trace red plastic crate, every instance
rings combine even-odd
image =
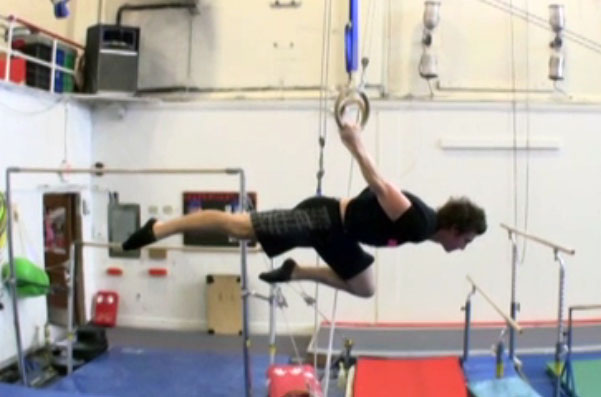
[[[116,325],[117,314],[118,310],[119,295],[115,292],[111,291],[100,291],[96,294],[95,301],[93,319],[93,323],[100,326],[113,327]]]
[[[268,397],[309,396],[322,397],[323,395],[320,383],[314,368],[309,365],[282,365],[276,364],[270,366],[267,371],[268,385]]]
[[[9,80],[15,83],[21,84],[25,82],[26,72],[26,63],[24,59],[20,58],[11,59],[10,73]],[[0,55],[0,80],[4,80],[5,75],[6,63],[6,55]]]

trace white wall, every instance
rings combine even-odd
[[[324,2],[303,1],[299,8],[281,9],[270,7],[270,1],[199,0],[199,13],[192,14],[184,10],[129,12],[124,14],[124,24],[140,26],[142,31],[139,76],[139,88],[183,85],[205,89],[227,89],[245,87],[266,87],[288,89],[296,87],[313,87],[319,84],[322,60]],[[511,17],[503,0],[456,0],[441,2],[439,24],[435,30],[433,48],[439,59],[439,84],[445,90],[436,92],[438,97],[491,95],[494,90],[508,91],[527,88],[543,92],[530,94],[547,100],[553,87],[548,78],[549,43],[554,36],[546,26],[549,15],[547,2],[513,1],[516,12]],[[417,67],[421,53],[423,1],[361,1],[360,54],[369,58],[366,83],[381,87],[392,96],[421,96],[429,94],[426,82],[418,76]],[[566,20],[564,44],[566,59],[566,79],[558,86],[569,94],[562,101],[600,101],[601,83],[591,78],[601,65],[601,33],[598,22],[601,17],[601,6],[593,0],[564,0]],[[147,0],[70,1],[71,16],[65,20],[54,19],[50,2],[11,0],[0,5],[0,14],[15,14],[83,44],[87,27],[98,22],[114,23],[118,8],[125,3],[151,3]],[[348,18],[348,1],[332,1],[329,62],[329,87],[345,83],[343,30]],[[266,96],[285,95],[274,90]],[[241,96],[240,91],[229,96]]]
[[[59,97],[44,94],[40,95],[39,91],[2,87],[0,89],[0,142],[0,167],[3,171],[0,176],[1,190],[5,192],[6,180],[5,168],[10,167],[42,167],[59,168],[64,158],[71,166],[88,167],[91,162],[91,123],[89,110],[75,103],[64,102]],[[44,256],[42,226],[42,197],[45,192],[56,191],[71,191],[80,192],[82,199],[92,203],[88,177],[69,176],[64,183],[55,175],[37,175],[13,174],[11,178],[12,202],[19,215],[19,221],[15,223],[13,245],[16,256],[25,256],[43,267]],[[45,297],[23,299],[18,301],[23,347],[38,346],[43,341],[43,327],[47,318]],[[2,286],[1,299],[5,309],[0,312],[0,364],[16,353],[13,319],[12,303],[8,289]],[[91,225],[89,216],[82,216],[84,236],[88,236]],[[0,249],[0,261],[3,265],[8,259],[7,247]],[[94,290],[94,282],[88,278],[87,283],[90,290]]]
[[[366,301],[343,294],[338,313],[341,320],[371,322],[461,322],[460,307],[469,289],[464,275],[471,274],[503,306],[509,307],[511,249],[505,232],[498,226],[500,222],[514,223],[513,204],[518,197],[517,226],[577,249],[577,256],[568,258],[568,303],[598,302],[601,298],[596,287],[601,273],[596,265],[601,258],[597,242],[601,233],[597,227],[600,160],[595,154],[600,139],[597,135],[598,108],[532,105],[528,113],[517,110],[518,138],[524,139],[528,133],[533,147],[549,139],[557,144],[556,150],[533,150],[516,154],[517,196],[514,195],[514,152],[497,148],[513,139],[511,104],[399,102],[378,102],[364,136],[370,149],[385,174],[437,207],[450,196],[467,195],[487,209],[490,231],[463,252],[449,255],[433,243],[377,251],[378,292],[375,298]],[[113,167],[243,167],[247,173],[249,190],[258,191],[258,208],[288,207],[315,192],[317,164],[317,103],[264,101],[255,103],[225,102],[131,107],[120,120],[111,109],[94,113],[94,157]],[[120,320],[132,324],[169,324],[183,327],[204,325],[204,275],[214,272],[237,273],[238,253],[200,255],[173,253],[165,263],[172,275],[164,281],[149,280],[143,271],[158,262],[122,260],[127,275],[118,282],[102,273],[114,260],[99,261],[97,272],[99,286],[118,289],[124,296]],[[529,243],[518,280],[518,297],[522,304],[522,320],[549,320],[556,317],[557,271],[551,250]],[[237,190],[236,181],[230,178],[200,177],[139,178],[110,182],[124,200],[142,203],[142,219],[148,218],[148,206],[171,206],[181,214],[181,193],[185,190]],[[357,167],[350,168],[350,158],[339,143],[331,122],[326,153],[324,193],[340,197],[358,192],[364,185]],[[312,313],[293,292],[286,292],[292,303],[289,318],[294,329],[311,329]],[[268,266],[263,254],[253,253],[249,259],[251,288],[266,293],[266,288],[256,275]],[[481,142],[490,149],[442,150],[440,139]],[[266,329],[266,305],[260,301],[251,303],[253,329]],[[475,319],[493,321],[499,318],[483,301],[476,305]],[[310,250],[291,253],[302,261],[315,260]],[[319,296],[327,313],[330,299],[330,291]],[[182,243],[180,236],[171,238],[174,244]]]
[[[270,87],[287,89],[319,85],[322,62],[322,51],[324,2],[304,1],[300,7],[291,9],[272,8],[269,1],[257,0],[244,1],[202,0],[197,15],[180,10],[129,13],[125,14],[124,23],[141,27],[142,34],[139,83],[140,88],[181,85],[204,88]],[[548,77],[549,42],[554,37],[548,27],[548,2],[512,1],[517,13],[513,17],[498,7],[503,1],[456,0],[441,2],[439,26],[435,29],[433,48],[439,59],[439,83],[445,90],[436,94],[442,96],[466,94],[483,96],[482,90],[506,90],[518,89],[553,90]],[[425,81],[418,76],[417,67],[421,53],[423,2],[407,1],[371,1],[361,1],[360,56],[369,58],[366,83],[383,87],[392,96],[421,96],[429,94]],[[566,58],[566,80],[558,85],[568,92],[572,100],[600,100],[601,83],[590,78],[601,65],[601,33],[598,22],[601,17],[601,6],[592,0],[564,0],[566,20],[565,50]],[[329,64],[329,87],[333,88],[345,83],[343,30],[348,18],[348,1],[332,1]],[[113,23],[118,8],[124,1],[105,1],[102,20]],[[570,38],[575,34],[589,40],[588,48]],[[529,12],[528,21],[521,17],[525,15],[523,11]],[[533,96],[550,97],[544,92]],[[268,95],[285,95],[273,92]]]

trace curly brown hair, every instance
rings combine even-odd
[[[466,197],[455,198],[451,197],[443,206],[437,210],[438,229],[448,229],[455,228],[459,233],[474,232],[479,235],[483,234],[487,230],[486,217],[484,210],[473,203]]]

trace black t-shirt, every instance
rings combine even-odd
[[[368,187],[357,196],[350,200],[345,213],[344,225],[347,233],[360,242],[374,246],[394,246],[409,242],[417,243],[429,239],[437,230],[437,212],[427,205],[418,197],[408,192],[402,191],[411,202],[412,206],[394,221],[388,217],[380,205],[375,194]]]

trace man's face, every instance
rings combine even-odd
[[[462,233],[453,228],[453,229],[448,230],[441,242],[446,252],[451,252],[459,249],[462,250],[478,235],[476,233],[471,231]]]

